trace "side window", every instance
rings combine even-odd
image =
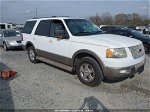
[[[125,31],[120,31],[120,35],[125,36],[129,36],[129,34]]]
[[[108,30],[108,27],[105,27],[105,26],[101,28],[101,30],[106,31]]]
[[[119,35],[118,32],[119,31],[113,30],[109,31],[110,34],[114,34]]]
[[[118,30],[114,31],[112,29],[112,33],[115,34],[120,35],[120,31],[116,31]]]
[[[50,36],[50,30],[51,20],[41,20],[43,21],[39,21],[41,22],[39,23],[37,28],[35,32],[35,35],[46,36]]]
[[[60,20],[53,20],[53,22],[51,28],[51,36],[54,37],[59,35],[56,35],[56,30],[61,32],[62,31],[66,32],[65,31],[65,27],[62,21]]]
[[[9,29],[12,27],[9,25],[6,27]]]
[[[6,29],[6,28],[5,24],[1,24],[0,27],[0,29]]]
[[[37,21],[27,21],[24,27],[23,32],[24,33],[31,34],[31,33],[36,22]]]
[[[108,26],[107,31],[110,31],[116,28],[110,27],[109,27]]]

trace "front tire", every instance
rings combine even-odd
[[[28,56],[31,62],[33,63],[37,63],[38,61],[37,57],[36,59],[37,55],[35,48],[32,46],[31,46],[27,49],[28,53]]]
[[[7,51],[9,50],[6,43],[4,41],[3,46],[4,50]]]
[[[150,53],[150,46],[148,44],[144,44],[145,53],[148,54]]]
[[[85,57],[81,59],[80,59],[77,64],[76,68],[76,72],[79,79],[82,83],[88,86],[97,86],[101,83],[103,79],[103,75],[102,70],[100,66],[96,60],[90,57]]]

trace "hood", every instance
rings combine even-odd
[[[15,36],[11,37],[4,37],[4,39],[10,42],[11,41],[22,41],[22,37],[20,36]]]
[[[128,47],[138,45],[142,43],[142,42],[136,39],[131,38],[123,36],[110,34],[101,34],[99,35],[84,36],[80,36],[74,37],[72,41],[76,42],[80,42],[88,44],[103,46],[111,48],[117,48]]]

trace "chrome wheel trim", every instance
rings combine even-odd
[[[87,82],[90,82],[94,80],[95,74],[94,70],[92,66],[89,64],[85,63],[81,65],[80,68],[80,75],[83,80]]]
[[[7,48],[5,42],[4,44],[4,48],[6,51]]]
[[[30,58],[33,62],[35,58],[35,54],[33,50],[31,49],[29,52],[29,53]]]
[[[149,51],[148,46],[144,46],[145,51],[148,55]]]

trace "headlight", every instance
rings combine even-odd
[[[10,46],[11,45],[14,45],[15,43],[15,41],[9,41]]]
[[[106,52],[106,57],[109,58],[126,58],[127,56],[127,54],[125,48],[115,48],[113,49],[107,49]]]

